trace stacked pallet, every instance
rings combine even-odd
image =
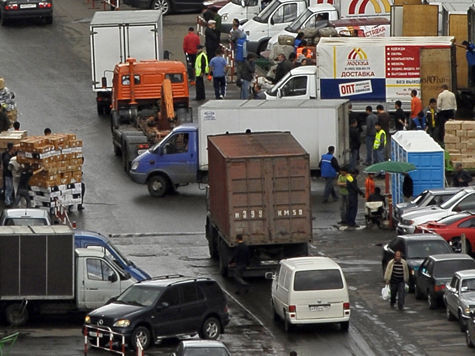
[[[41,168],[42,170],[30,178],[30,181],[32,201],[32,206],[48,209],[61,205],[68,206],[81,203],[81,186],[83,157],[82,150],[82,141],[77,139],[74,134],[53,134],[46,136],[32,136],[25,138],[20,141],[17,157],[18,163],[31,165],[35,171]]]
[[[461,162],[464,168],[475,169],[475,121],[470,121],[452,120],[446,122],[445,127],[445,138],[444,136],[445,149],[449,152],[451,160],[452,160],[454,164]]]
[[[4,131],[0,133],[0,151],[2,152],[6,150],[7,148],[8,143],[13,143],[14,145],[18,145],[22,139],[24,139],[27,135],[27,131]]]

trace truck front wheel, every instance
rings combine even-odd
[[[155,175],[149,178],[147,183],[149,192],[151,196],[156,197],[162,197],[165,195],[169,188],[169,183],[168,179],[164,176],[159,174],[160,175]]]
[[[11,325],[14,326],[19,326],[23,325],[27,322],[29,318],[29,314],[27,309],[26,306],[21,303],[13,303],[15,304],[10,304],[5,310],[5,314],[7,322]]]

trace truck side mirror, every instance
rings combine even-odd
[[[107,88],[107,79],[105,76],[101,78],[101,82],[102,88]]]
[[[266,272],[265,275],[265,279],[272,280],[276,279],[275,278],[275,273],[271,272]]]
[[[113,273],[108,276],[108,280],[113,283],[117,281],[117,279],[118,279],[116,274],[114,273]]]
[[[162,302],[158,304],[156,308],[157,310],[161,310],[165,309],[169,307],[169,303],[167,302]]]
[[[281,88],[278,88],[277,93],[277,97],[280,98],[282,97],[282,92]]]

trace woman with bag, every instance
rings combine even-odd
[[[396,251],[393,259],[389,261],[385,271],[384,278],[386,285],[390,285],[390,304],[393,309],[396,301],[396,294],[398,298],[398,306],[399,310],[403,310],[404,306],[405,296],[405,285],[409,279],[409,271],[407,263],[401,256],[401,251]]]

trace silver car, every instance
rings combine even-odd
[[[6,209],[4,210],[0,219],[0,225],[3,226],[19,225],[22,226],[45,225],[51,225],[51,220],[48,211],[41,209],[28,208],[26,209]]]
[[[446,308],[446,315],[448,320],[453,320],[458,319],[462,331],[465,331],[470,318],[470,314],[475,310],[475,270],[471,269],[472,270],[464,270],[455,272],[450,282],[446,284],[445,292],[443,297]]]

